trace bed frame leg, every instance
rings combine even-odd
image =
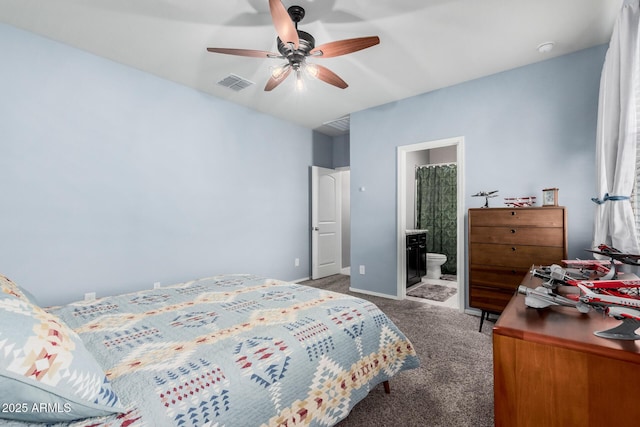
[[[383,382],[384,388],[386,394],[390,394],[390,384],[388,380]]]

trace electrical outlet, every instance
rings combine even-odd
[[[359,274],[364,275],[365,273],[365,267],[364,265],[360,265],[359,268]]]
[[[159,282],[154,282],[153,287],[153,289],[159,289],[161,287],[161,283]]]
[[[84,300],[86,301],[90,301],[95,300],[96,296],[96,293],[94,292],[89,292],[84,294]]]
[[[294,262],[294,266],[297,267],[300,265],[300,261],[299,258],[295,258]]]

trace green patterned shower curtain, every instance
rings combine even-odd
[[[427,251],[447,255],[447,262],[441,267],[443,274],[457,274],[457,168],[456,164],[420,166],[416,170],[416,207],[417,229],[428,229],[427,240]]]

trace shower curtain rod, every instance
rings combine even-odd
[[[417,169],[423,167],[429,167],[444,166],[457,165],[457,162],[448,162],[446,163],[439,163],[420,165],[415,165],[415,169]]]

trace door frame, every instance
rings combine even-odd
[[[466,297],[466,285],[464,246],[465,241],[464,234],[464,136],[455,137],[419,143],[397,147],[397,270],[397,295],[400,300],[406,298],[406,231],[407,227],[406,220],[407,206],[406,163],[407,153],[451,146],[456,146],[457,180],[457,269],[459,311],[464,312]]]
[[[342,253],[341,266],[341,274],[350,275],[350,254],[351,240],[350,211],[350,166],[336,167],[335,170],[340,172],[342,184],[341,203],[341,249]],[[345,254],[349,253],[347,260],[345,260]],[[345,249],[345,244],[349,245]]]

